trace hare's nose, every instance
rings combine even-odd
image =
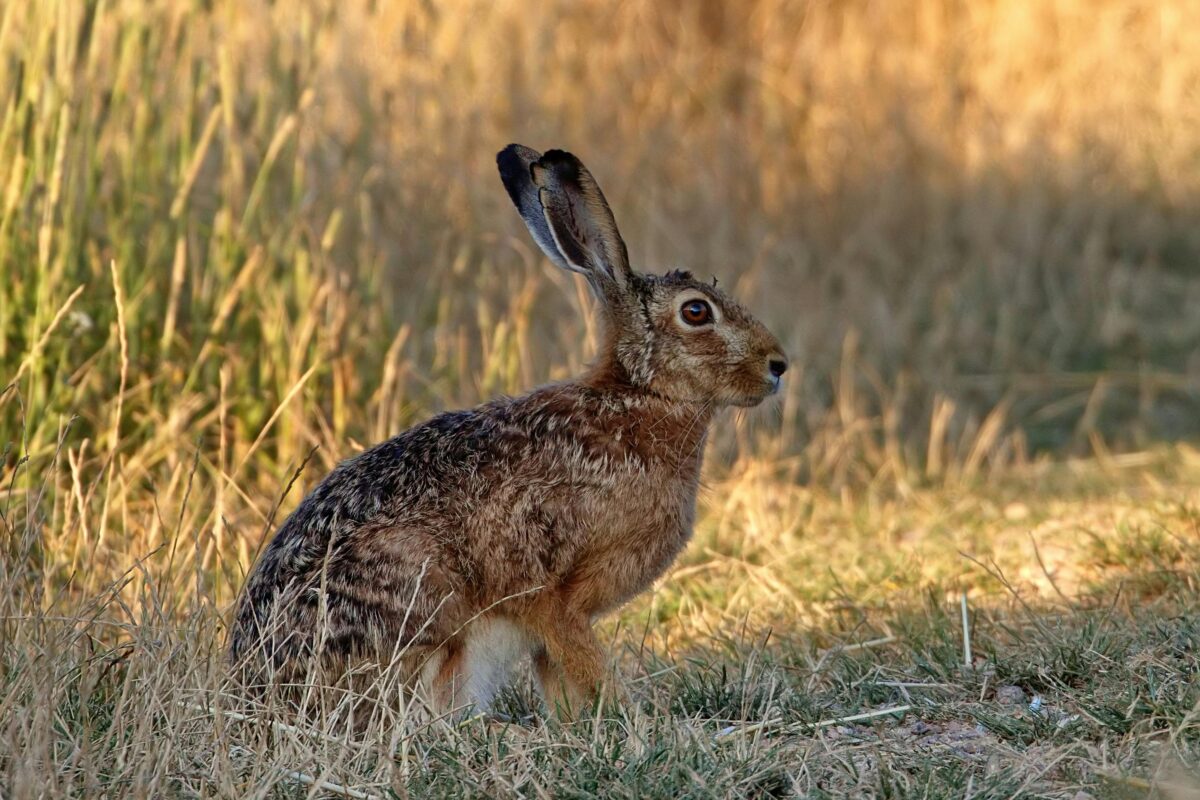
[[[787,363],[783,358],[777,357],[771,357],[768,362],[769,371],[773,377],[778,378],[782,376],[787,371]]]

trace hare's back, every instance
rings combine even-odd
[[[479,492],[476,477],[485,462],[490,423],[485,416],[470,411],[443,414],[341,463],[299,504],[264,550],[247,582],[235,624],[231,650],[237,659],[254,645],[276,647],[281,636],[295,645],[282,648],[275,660],[292,659],[292,649],[311,651],[318,621],[328,650],[346,653],[373,648],[372,640],[406,641],[439,635],[433,616],[453,616],[454,597],[462,596],[459,544],[453,534],[474,504],[470,496]]]

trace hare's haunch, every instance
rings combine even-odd
[[[727,406],[753,406],[777,391],[787,363],[777,339],[729,296],[679,270],[661,276],[634,272],[605,197],[584,165],[570,153],[510,145],[497,156],[501,179],[536,242],[556,266],[585,275],[602,309],[605,337],[596,362],[576,380],[539,388],[521,397],[495,399],[477,408],[440,415],[338,465],[278,529],[246,582],[231,636],[231,658],[255,683],[301,681],[313,664],[338,673],[361,664],[418,663],[434,699],[448,708],[487,707],[517,660],[530,654],[547,703],[565,710],[592,699],[603,672],[604,655],[592,631],[592,621],[648,588],[668,567],[690,538],[707,427],[715,411]]]

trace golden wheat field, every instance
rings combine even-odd
[[[1065,798],[1200,797],[1200,251],[1200,5],[1194,0],[750,0],[743,2],[340,0],[7,0],[0,10],[0,797],[782,797]],[[341,460],[436,413],[574,375],[595,352],[597,322],[583,281],[553,268],[529,238],[496,177],[495,152],[511,141],[575,151],[602,183],[639,270],[687,269],[718,280],[779,334],[793,362],[781,399],[715,421],[694,541],[659,586],[601,625],[611,654],[605,702],[573,724],[546,718],[526,680],[511,689],[497,717],[431,721],[382,704],[356,727],[302,723],[241,703],[222,661],[229,611],[259,548],[307,490]]]

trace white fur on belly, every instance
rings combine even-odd
[[[534,642],[524,630],[503,618],[492,618],[473,622],[465,633],[463,660],[460,672],[454,678],[453,707],[461,711],[487,711],[502,688],[509,683],[513,669],[521,659],[532,652]],[[427,687],[440,668],[443,658],[438,656],[426,664],[423,674]]]

